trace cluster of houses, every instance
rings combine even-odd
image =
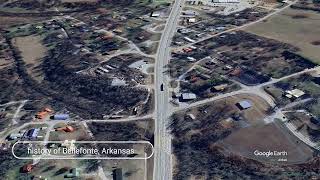
[[[35,117],[38,120],[42,120],[42,121],[49,117],[49,119],[56,120],[69,120],[69,118],[70,118],[68,114],[57,114],[51,115],[53,114],[53,110],[49,108],[44,108],[44,109],[36,114]]]
[[[44,130],[48,127],[43,127],[39,128],[33,128],[26,130],[22,130],[17,133],[13,133],[9,135],[7,139],[10,140],[16,140],[21,139],[34,140],[40,138],[42,138],[42,136],[39,136],[39,134],[41,130]],[[44,119],[52,113],[52,110],[48,108],[46,108],[42,111],[38,112],[35,116],[36,119],[42,120]],[[53,120],[69,120],[69,115],[67,114],[55,114],[50,117]],[[71,126],[65,126],[67,127],[57,128],[56,127],[56,131],[59,131],[72,132],[76,130]]]
[[[8,140],[14,140],[21,139],[34,140],[40,138],[41,138],[43,137],[39,135],[41,129],[42,130],[43,130],[47,128],[48,127],[43,127],[39,128],[32,128],[28,130],[22,130],[17,133],[13,133],[8,136]]]

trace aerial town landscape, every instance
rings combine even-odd
[[[282,179],[313,180],[320,179],[320,0],[0,0],[0,179],[9,180],[49,179],[152,180]]]

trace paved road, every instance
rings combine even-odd
[[[269,105],[273,107],[275,106],[274,99],[267,93],[263,90],[263,87],[269,85],[280,82],[281,81],[286,80],[286,79],[301,75],[305,73],[309,73],[313,71],[319,70],[320,68],[318,65],[317,67],[309,69],[306,69],[302,71],[277,79],[272,79],[272,80],[262,84],[260,84],[256,86],[245,86],[244,84],[243,89],[220,95],[193,103],[189,104],[182,105],[178,107],[173,108],[173,111],[179,111],[184,109],[193,107],[201,105],[210,102],[229,97],[241,94],[251,94],[256,95],[262,98],[269,103]]]
[[[165,66],[169,63],[170,57],[170,47],[171,41],[176,29],[180,13],[181,13],[184,0],[177,0],[173,6],[162,36],[160,41],[158,50],[156,58],[155,73],[155,105],[156,103],[155,112],[156,127],[155,136],[155,151],[154,178],[152,179],[167,180],[172,179],[172,171],[171,146],[171,136],[167,129],[168,119],[173,109],[172,107],[169,107],[169,89],[168,91],[169,78],[164,74]],[[262,85],[254,88],[246,88],[242,90],[222,95],[199,102],[194,103],[185,107],[180,107],[179,109],[187,108],[208,102],[227,97],[239,94],[245,93],[254,94],[259,96],[266,100],[270,105],[275,106],[274,102],[272,98],[262,90]],[[292,4],[296,2],[296,0],[287,6],[272,13],[258,20],[259,21],[252,22],[237,28],[228,30],[227,32],[232,31],[249,26],[255,23],[260,22],[282,11],[287,8]],[[290,77],[286,77],[277,80],[273,80],[264,85],[270,84]],[[164,91],[160,91],[161,84],[164,84]],[[295,75],[302,74],[302,72],[289,76],[291,77]],[[214,35],[216,36],[220,34]]]
[[[168,76],[164,74],[165,66],[169,63],[170,57],[170,46],[172,38],[176,30],[179,18],[180,13],[185,0],[176,0],[173,6],[161,38],[158,49],[156,58],[155,73],[155,116],[156,126],[155,137],[154,174],[154,180],[168,180],[172,179],[172,174],[171,151],[171,136],[167,129],[167,125],[169,116],[168,109],[169,103]],[[164,91],[160,91],[161,84],[164,84]]]
[[[134,121],[143,120],[151,118],[155,117],[154,116],[153,114],[147,114],[149,115],[141,116],[131,116],[126,118],[112,119],[94,119],[84,120],[84,122],[108,122],[106,123],[111,122],[125,122]]]

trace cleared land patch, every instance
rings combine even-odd
[[[295,141],[295,138],[280,128],[274,123],[263,126],[253,127],[244,128],[231,134],[225,139],[218,143],[228,151],[248,158],[258,160],[258,161],[280,163],[299,163],[304,162],[312,158],[312,150],[304,144],[299,141]],[[254,156],[254,150],[258,150],[262,152],[267,151],[276,151],[280,152],[285,151],[289,154],[286,156],[271,156],[267,157],[263,156]],[[278,160],[285,157],[287,158],[287,162],[278,162]]]
[[[34,79],[40,82],[43,80],[42,72],[39,66],[41,64],[41,60],[45,55],[47,51],[46,47],[42,45],[41,39],[40,36],[28,36],[24,37],[18,37],[14,39],[13,38],[13,43],[21,52],[22,57],[26,64],[28,74]]]
[[[319,37],[320,31],[320,14],[310,11],[298,10],[288,9],[275,16],[273,16],[266,21],[257,23],[256,24],[245,29],[247,31],[251,33],[285,42],[296,46],[300,49],[299,53],[303,56],[307,58],[316,63],[320,63],[320,47],[312,43]],[[296,18],[298,17],[304,17],[302,18]]]
[[[266,125],[262,119],[269,113],[265,111],[268,107],[264,101],[258,97],[244,94],[242,95],[216,101],[175,113],[171,118],[171,129],[174,136],[173,143],[173,150],[175,157],[175,164],[174,179],[189,179],[196,176],[208,179],[214,179],[217,177],[225,177],[225,179],[271,179],[276,176],[280,179],[292,179],[296,176],[308,177],[305,173],[310,170],[293,169],[301,166],[305,167],[314,162],[309,160],[313,158],[313,154],[311,149],[307,147],[290,134],[284,126],[277,121]],[[287,151],[287,162],[277,163],[272,163],[271,158],[266,162],[263,158],[259,159],[250,156],[256,148],[261,151],[275,150],[280,151]],[[243,100],[251,101],[252,107],[241,110],[234,104]],[[293,176],[291,172],[299,172],[299,174]],[[304,163],[298,165],[291,163]]]

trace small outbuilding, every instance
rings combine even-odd
[[[298,98],[303,96],[304,94],[305,96],[305,92],[299,89],[294,89],[292,90],[287,90],[285,96],[291,99],[292,98]]]
[[[152,12],[151,15],[151,17],[159,17],[160,15],[160,13],[156,12]]]
[[[194,114],[190,113],[188,114],[187,115],[193,120],[197,119],[196,118]]]
[[[217,85],[212,87],[211,91],[216,92],[222,91],[225,90],[228,86],[228,84],[220,84],[222,85]]]
[[[190,23],[195,23],[196,21],[196,19],[194,18],[189,18],[188,21]]]
[[[54,121],[55,120],[68,120],[69,119],[69,115],[67,114],[56,114],[52,117]]]
[[[19,133],[15,134],[10,134],[9,137],[10,140],[15,140],[22,137],[24,135],[22,134]]]
[[[187,101],[196,99],[196,94],[192,93],[182,93],[180,99],[182,101]]]
[[[242,101],[241,101],[236,104],[239,109],[242,110],[248,109],[252,107],[252,102],[248,100],[244,100]]]

